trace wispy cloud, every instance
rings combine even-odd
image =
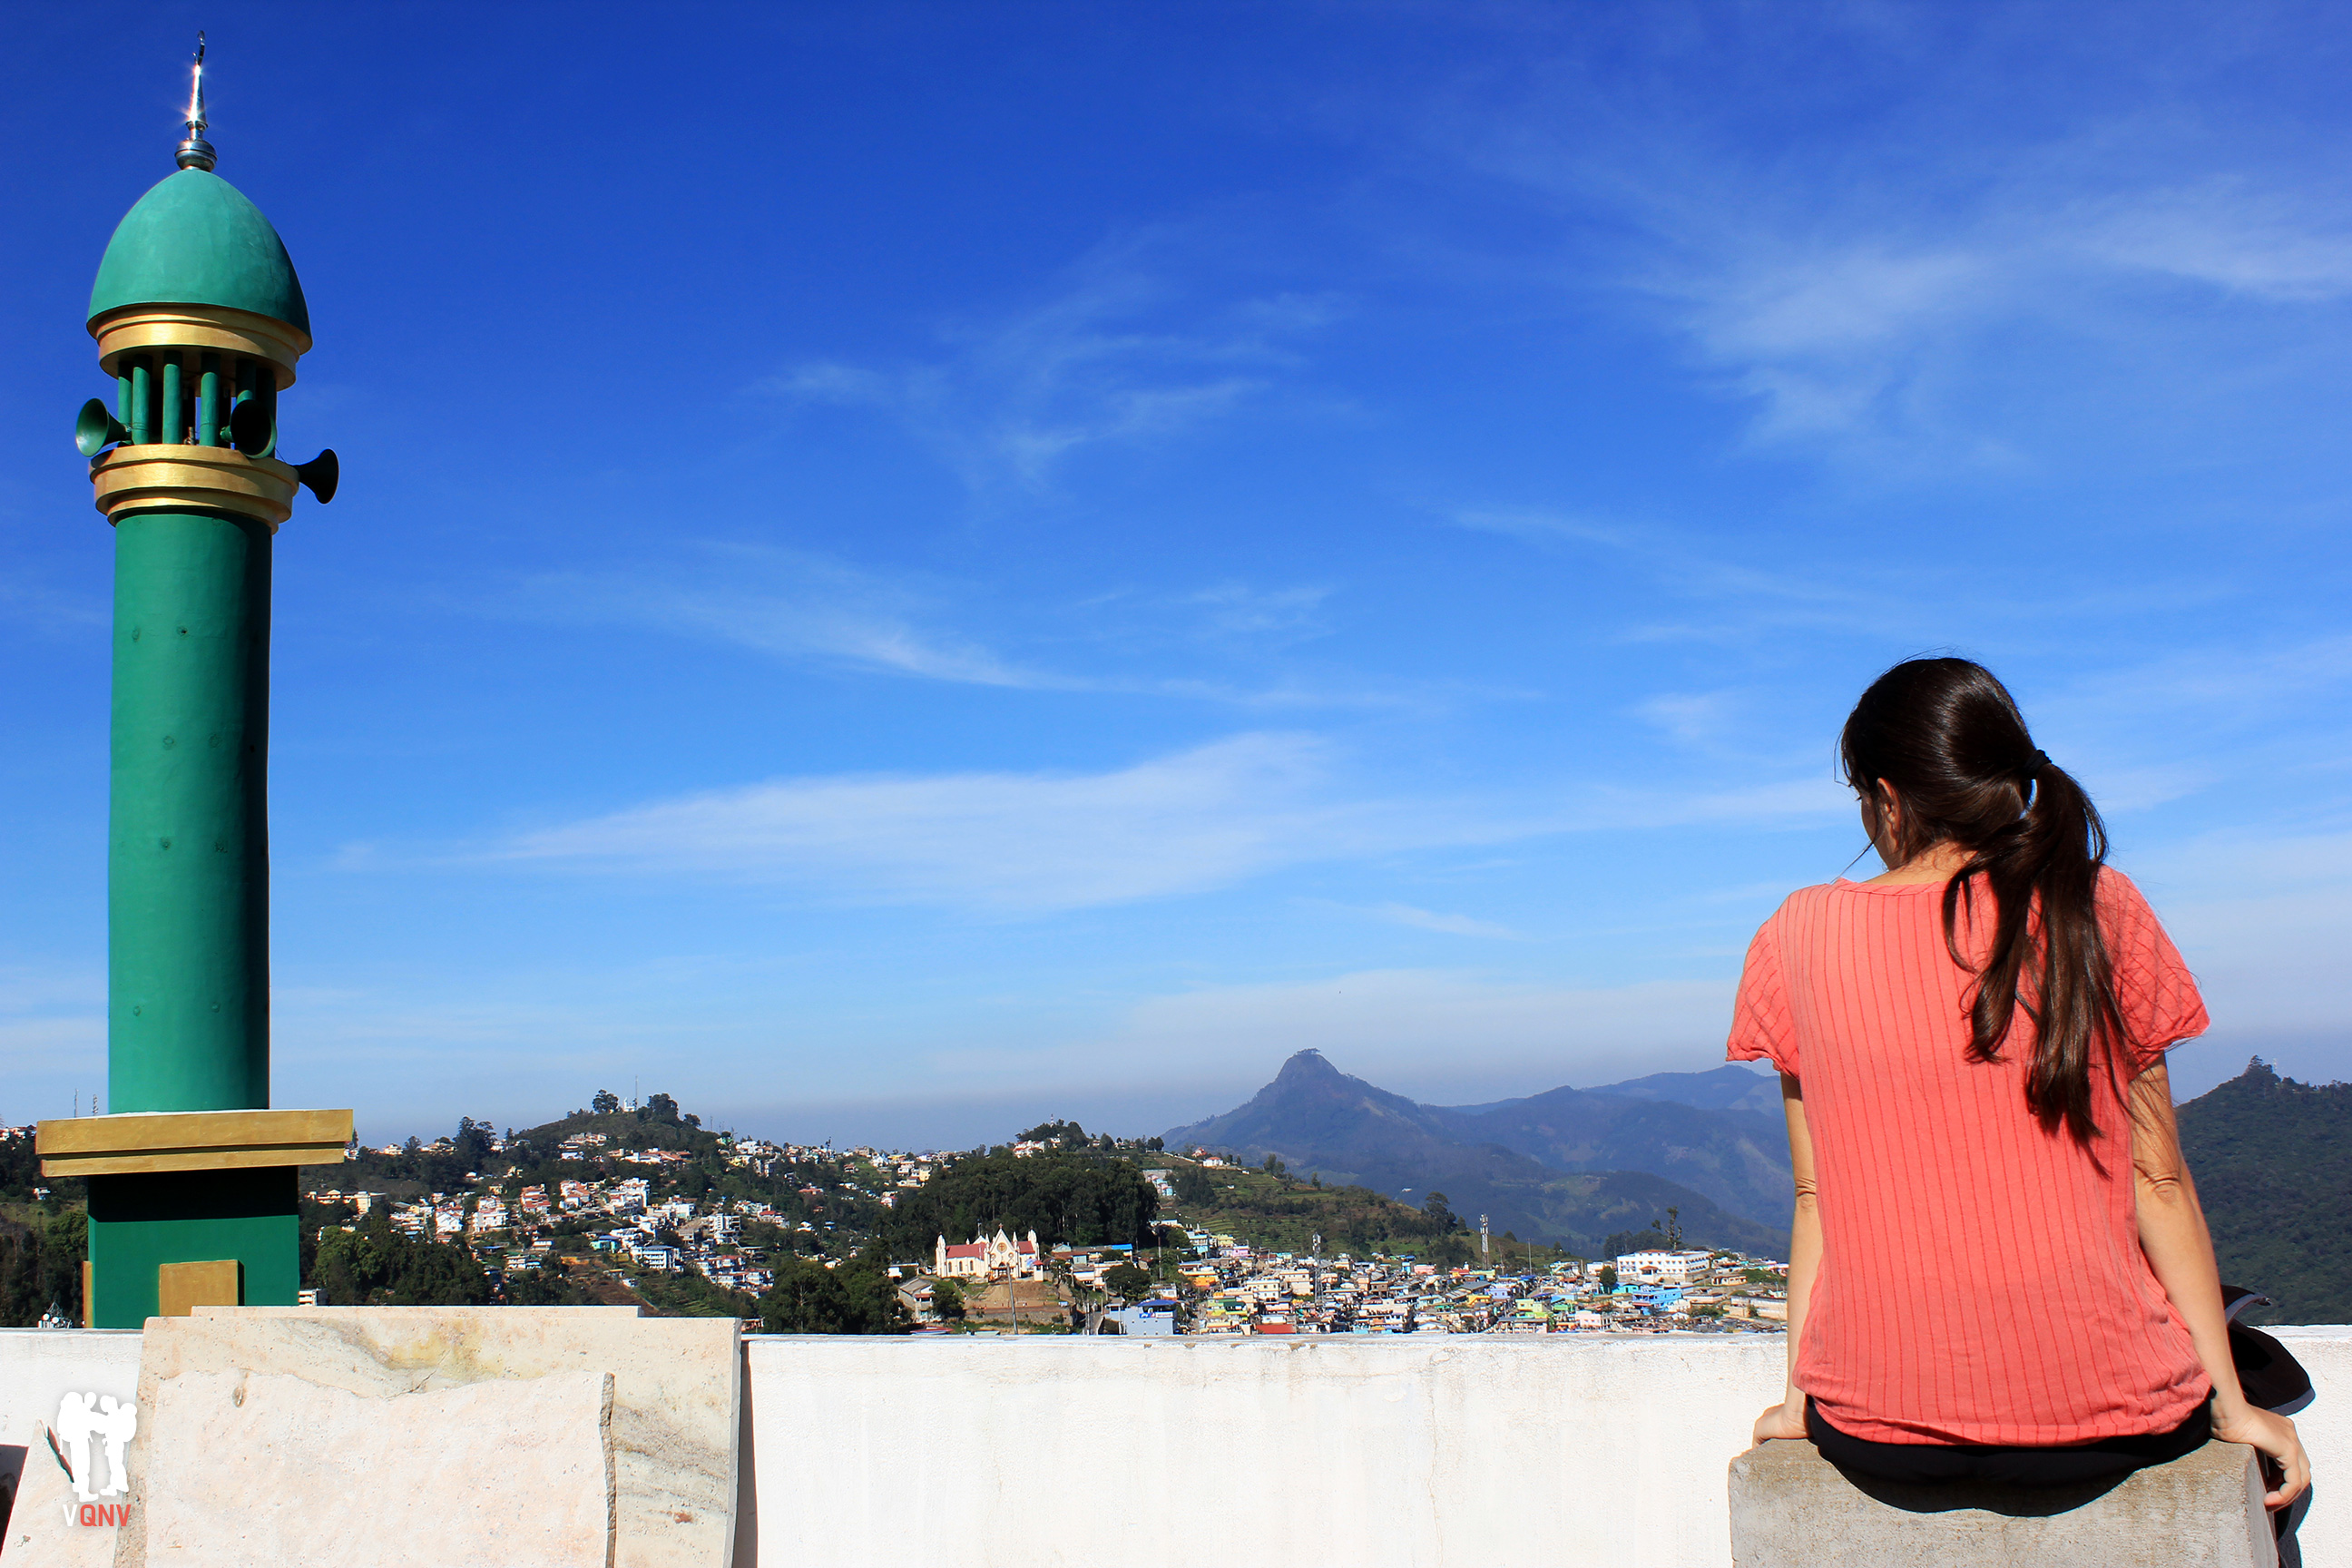
[[[1753,443],[1832,454],[1887,479],[2054,463],[2053,415],[2076,447],[2119,412],[2139,424],[2224,401],[2250,381],[2309,374],[2311,331],[2341,340],[2352,291],[2352,236],[2342,170],[2290,110],[2291,137],[2260,113],[2175,112],[2180,81],[2209,70],[2219,38],[2114,39],[2113,78],[2072,93],[2043,80],[2044,113],[2009,120],[1994,105],[2016,101],[2016,75],[2047,73],[2052,49],[2038,27],[1995,24],[1943,51],[1853,23],[1850,8],[1793,19],[1768,38],[1734,16],[1704,26],[1724,36],[1714,58],[1815,75],[1838,57],[1903,82],[1903,92],[1852,99],[1827,86],[1799,105],[1754,80],[1706,102],[1691,97],[1690,56],[1661,28],[1622,40],[1644,65],[1539,48],[1517,96],[1487,90],[1445,100],[1429,114],[1428,136],[1557,241],[1476,266],[1526,265],[1585,300],[1615,299],[1683,343],[1700,375],[1752,407]]]
[[[1020,665],[949,627],[945,589],[905,577],[885,578],[814,553],[766,546],[705,543],[683,567],[674,560],[639,571],[541,574],[522,584],[513,604],[523,613],[573,622],[639,625],[709,641],[729,643],[788,658],[816,660],[852,668],[969,684],[1039,689],[1072,689],[1088,684],[1081,679]]]
[[[1419,930],[1475,938],[1519,940],[1521,934],[1507,926],[1461,914],[1433,911],[1398,902],[1384,902],[1370,907],[1364,911],[1377,919]]]
[[[1332,295],[1286,292],[1201,300],[1200,237],[1180,226],[1167,225],[1105,242],[1070,268],[1060,291],[1044,302],[990,322],[963,324],[943,332],[945,353],[929,361],[882,367],[826,361],[797,363],[767,380],[763,390],[789,403],[872,408],[894,417],[942,455],[973,489],[1045,486],[1064,460],[1087,448],[1164,438],[1253,405],[1302,361],[1294,344],[1342,312],[1345,304]]]
[[[1321,610],[1331,591],[1324,586],[1299,586],[1264,590],[1244,583],[1228,582],[1182,596],[1181,603],[1202,610],[1208,630],[1221,637],[1295,641],[1322,635],[1328,627]]]
[[[864,900],[930,902],[1016,912],[1040,912],[1211,890],[1281,866],[1410,848],[1480,842],[1526,830],[1470,811],[1349,797],[1336,786],[1330,746],[1311,735],[1253,732],[1107,773],[987,773],[782,781],[688,797],[523,836],[496,852],[505,861],[661,873],[691,873],[803,886]]]
[[[1654,618],[1631,622],[1615,634],[1626,641],[1725,641],[1747,637],[1762,628],[1804,628],[1877,635],[1916,629],[1917,570],[1911,571],[1909,591],[1878,580],[1869,568],[1806,571],[1761,567],[1743,561],[1736,545],[1663,522],[1605,521],[1537,507],[1465,507],[1445,514],[1455,526],[1519,540],[1539,549],[1568,553],[1601,552],[1623,560],[1676,599],[1703,602],[1710,607],[1703,618]]]
[[[1516,694],[1434,682],[1370,681],[1342,671],[1292,672],[1275,659],[1284,648],[1327,634],[1331,590],[1319,584],[1265,587],[1232,580],[1197,590],[1107,594],[1075,602],[1008,604],[991,587],[909,573],[885,574],[811,552],[738,542],[687,542],[656,560],[619,568],[537,574],[489,606],[491,613],[571,625],[641,626],[801,663],[870,674],[1021,689],[1156,697],[1272,711],[1306,709],[1423,710]],[[975,621],[1019,628],[998,637],[965,629]]]
[[[789,779],[685,796],[520,835],[478,856],[496,865],[731,879],[853,901],[926,903],[1011,913],[1041,913],[1209,891],[1289,866],[1496,844],[1560,833],[1712,823],[1789,824],[1846,809],[1845,796],[1826,777],[1700,792],[1645,792],[1611,784],[1555,790],[1538,805],[1499,796],[1442,799],[1363,791],[1343,776],[1332,744],[1308,733],[1250,732],[1101,773],[1004,773]],[[1509,934],[1482,922],[1396,905],[1377,912],[1429,929],[1479,935]],[[398,863],[376,846],[350,845],[340,862],[352,869]]]

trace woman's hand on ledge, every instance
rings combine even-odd
[[[1753,1442],[1759,1445],[1769,1440],[1804,1438],[1807,1435],[1802,1401],[1801,1396],[1796,1405],[1778,1404],[1767,1408],[1759,1417],[1753,1428]]]
[[[2265,1507],[2275,1510],[2290,1505],[2310,1484],[2310,1465],[2293,1420],[2241,1402],[2228,1411],[2217,1398],[2212,1414],[2212,1434],[2222,1440],[2252,1446],[2267,1458],[2279,1470],[2278,1485],[2264,1495]]]

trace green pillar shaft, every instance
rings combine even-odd
[[[131,370],[132,408],[127,422],[131,431],[131,445],[146,445],[153,442],[153,393],[151,370],[146,355],[133,358]]]
[[[201,355],[200,364],[196,436],[197,444],[206,446],[219,445],[219,427],[222,418],[221,413],[219,356],[214,353]]]
[[[268,1106],[268,868],[266,782],[271,531],[261,521],[189,510],[124,515],[117,521],[109,868],[110,984],[109,1112],[256,1109]]]
[[[175,353],[166,353],[163,357],[161,405],[161,415],[155,440],[163,444],[184,444],[184,416],[182,356]]]

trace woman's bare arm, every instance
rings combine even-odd
[[[1813,1150],[1806,1120],[1800,1079],[1783,1072],[1780,1079],[1795,1194],[1787,1286],[1787,1378],[1782,1403],[1767,1409],[1754,1426],[1754,1442],[1805,1436],[1805,1396],[1794,1383],[1794,1370],[1811,1294],[1822,1262],[1822,1237]]]
[[[2242,1391],[2231,1355],[2215,1255],[2190,1174],[2180,1152],[2167,1067],[2160,1061],[2131,1084],[2129,1104],[2137,1235],[2152,1270],[2190,1333],[2198,1355],[2213,1386],[2212,1418],[2217,1437],[2254,1446],[2279,1466],[2280,1485],[2266,1495],[2265,1503],[2275,1509],[2292,1501],[2309,1483],[2309,1464],[2292,1420],[2250,1405]]]

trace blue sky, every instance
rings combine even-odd
[[[186,47],[207,26],[218,169],[275,220],[303,274],[319,340],[282,411],[289,450],[339,449],[345,489],[278,536],[272,770],[278,1103],[356,1105],[365,1135],[534,1121],[635,1081],[743,1129],[811,1139],[961,1145],[1053,1115],[1148,1132],[1232,1105],[1303,1045],[1400,1092],[1461,1103],[1716,1061],[1744,940],[1789,888],[1834,877],[1862,846],[1831,757],[1845,707],[1881,667],[1925,649],[1969,652],[2010,680],[2052,756],[2084,778],[2209,991],[2216,1027],[2175,1060],[2192,1091],[2264,1055],[2303,1078],[2352,1075],[2348,380],[2352,344],[2352,25],[2325,5],[836,5],[730,8],[161,5],[15,17],[5,100],[14,242],[0,250],[16,373],[0,381],[0,1118],[58,1114],[102,1080],[109,542],[67,435],[74,406],[104,388],[80,321],[110,226],[170,164]]]

